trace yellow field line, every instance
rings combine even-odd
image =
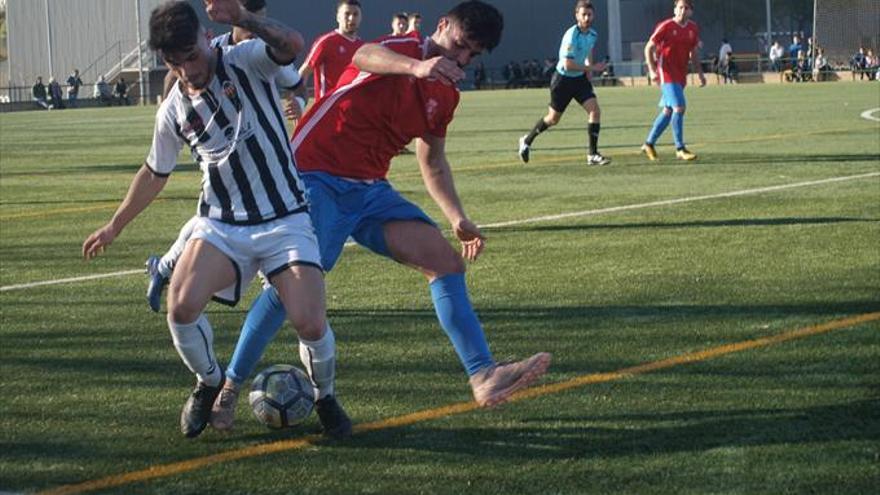
[[[557,393],[582,386],[619,380],[642,374],[686,364],[695,363],[742,351],[759,348],[855,326],[880,319],[880,312],[873,312],[831,321],[826,323],[805,327],[776,335],[724,345],[625,368],[612,372],[585,375],[562,382],[540,386],[522,391],[512,396],[510,402],[526,400]],[[155,466],[142,470],[55,488],[39,493],[43,495],[69,495],[110,488],[147,480],[175,475],[220,463],[304,448],[322,442],[320,435],[308,435],[300,438],[273,442],[179,462]],[[355,425],[354,434],[363,434],[373,431],[401,427],[480,409],[475,402],[453,404],[442,407]]]

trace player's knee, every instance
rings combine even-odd
[[[323,315],[316,312],[311,313],[313,314],[293,315],[291,318],[291,323],[295,329],[299,337],[305,340],[316,341],[322,337],[326,328],[326,320]]]
[[[684,114],[686,110],[686,107],[675,107],[674,110],[675,113]]]
[[[549,127],[554,126],[558,124],[560,120],[560,115],[552,114],[548,115],[544,119],[545,124]]]
[[[673,111],[672,108],[668,107],[664,107],[663,110],[664,115],[668,117],[672,115]]]
[[[199,316],[204,308],[190,298],[185,297],[178,291],[169,290],[167,300],[168,313],[171,320],[178,323],[189,323],[195,321]]]
[[[464,274],[466,271],[466,266],[463,259],[458,254],[451,254],[453,255],[446,256],[439,259],[437,265],[433,271],[434,271],[437,277],[453,274]]]

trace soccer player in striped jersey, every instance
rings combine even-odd
[[[591,72],[602,72],[605,67],[605,63],[593,63],[593,49],[598,36],[592,26],[595,16],[595,9],[589,0],[578,0],[573,13],[577,23],[567,30],[562,39],[559,54],[559,59],[550,84],[550,102],[547,115],[537,121],[532,130],[520,138],[518,153],[523,163],[528,163],[530,155],[530,148],[535,138],[541,133],[558,123],[572,99],[576,100],[588,113],[588,135],[589,153],[587,159],[587,165],[606,165],[612,161],[598,152],[598,141],[600,129],[600,108],[589,76]]]
[[[179,80],[157,112],[152,148],[112,220],[85,239],[82,250],[86,260],[97,256],[119,236],[124,228],[155,199],[166,183],[185,143],[203,172],[197,223],[172,276],[167,299],[167,318],[174,345],[184,363],[197,377],[197,384],[181,411],[180,428],[186,437],[198,436],[207,427],[215,400],[235,400],[238,390],[227,385],[213,350],[213,331],[203,312],[212,295],[228,287],[243,290],[258,270],[265,274],[276,289],[309,359],[304,363],[318,392],[316,406],[326,434],[336,436],[350,435],[351,422],[334,397],[335,367],[335,342],[326,318],[323,275],[315,233],[310,219],[304,187],[292,159],[274,80],[281,67],[290,63],[305,45],[300,34],[276,21],[246,11],[237,0],[205,0],[206,12],[212,21],[246,28],[260,38],[225,50],[210,47],[194,9],[185,1],[168,2],[153,10],[150,20],[150,47],[158,52]]]
[[[641,149],[651,162],[659,159],[654,145],[671,121],[677,158],[686,161],[696,160],[697,155],[688,150],[685,144],[683,127],[686,104],[684,89],[686,85],[689,64],[693,63],[697,68],[701,87],[707,83],[699,58],[700,40],[699,26],[690,19],[693,13],[693,0],[674,0],[674,16],[658,24],[645,47],[645,56],[651,81],[660,83],[661,97],[658,105],[661,109]]]
[[[345,68],[350,62],[354,54],[364,43],[358,36],[358,31],[362,17],[360,2],[356,0],[339,0],[337,4],[336,18],[338,25],[337,29],[324,34],[316,39],[300,70],[301,78],[306,79],[310,73],[314,73],[314,92],[315,100],[322,98],[327,92],[333,89]]]
[[[462,68],[478,55],[497,46],[503,27],[503,18],[496,8],[478,0],[460,3],[441,18],[434,34],[422,40],[411,37],[387,37],[361,47],[335,90],[314,104],[303,118],[292,139],[293,150],[314,207],[311,211],[319,241],[323,266],[329,271],[336,263],[349,236],[375,253],[417,270],[426,277],[439,323],[447,334],[468,375],[474,398],[480,406],[491,407],[505,401],[516,391],[529,386],[547,371],[551,355],[542,352],[519,362],[499,365],[493,358],[467,292],[464,259],[475,260],[486,246],[481,230],[467,217],[457,194],[445,151],[446,131],[460,99],[456,83],[466,76]],[[461,243],[461,255],[448,243],[435,223],[421,209],[394,190],[386,178],[391,161],[402,145],[416,138],[416,153],[425,186],[452,226],[452,230]],[[254,302],[241,333],[228,374],[247,377],[280,324],[284,312],[273,289],[265,290]]]

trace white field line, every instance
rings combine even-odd
[[[870,178],[880,176],[880,172],[873,172],[863,174],[830,178],[818,180],[749,189],[709,195],[696,196],[644,203],[597,209],[579,211],[480,225],[481,229],[494,229],[518,225],[553,221],[572,218],[599,215],[641,209],[674,205],[693,202],[750,195],[825,184]],[[144,273],[142,269],[63,279],[52,280],[0,287],[0,292],[25,289],[42,286],[70,283]],[[346,246],[354,245],[350,241]]]
[[[880,112],[880,108],[873,108],[875,109],[866,110],[860,114],[861,118],[877,122],[880,122],[880,117],[873,115]]]

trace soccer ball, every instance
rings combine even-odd
[[[270,428],[277,429],[294,426],[305,420],[312,413],[315,399],[312,384],[307,374],[294,366],[283,364],[278,364],[261,371],[253,381],[249,395],[249,402],[257,419]]]

